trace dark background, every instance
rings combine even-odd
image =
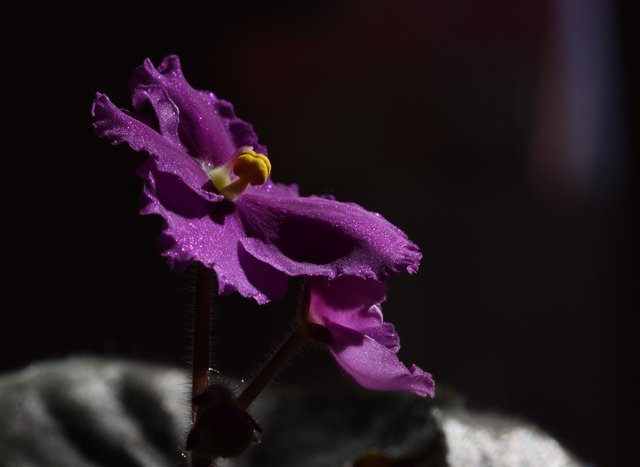
[[[157,64],[166,53],[178,53],[190,82],[233,102],[239,115],[251,122],[270,151],[275,181],[299,184],[305,194],[328,192],[376,211],[404,229],[425,253],[418,275],[393,278],[385,313],[403,338],[402,360],[430,370],[441,387],[453,387],[475,408],[521,415],[538,423],[586,460],[599,465],[618,465],[637,442],[631,425],[637,409],[630,379],[635,367],[636,258],[631,146],[633,109],[630,104],[631,60],[625,11],[606,1],[377,1],[353,0],[338,2],[271,2],[268,7],[245,2],[167,8],[150,3],[126,7],[106,4],[82,9],[25,6],[21,13],[5,14],[3,124],[5,272],[0,370],[9,371],[35,361],[82,353],[123,356],[185,365],[188,354],[190,278],[172,275],[154,247],[160,221],[138,216],[140,183],[133,171],[144,157],[94,138],[88,109],[98,89],[123,108],[130,104],[126,92],[130,72],[148,56]],[[283,333],[297,297],[295,287],[281,303],[260,307],[238,297],[216,298],[216,362],[223,373],[247,377]],[[299,355],[280,380],[303,384],[343,381],[330,358],[318,349]]]

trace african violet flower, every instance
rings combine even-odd
[[[399,337],[391,323],[384,322],[380,304],[385,298],[387,289],[385,283],[346,276],[332,281],[319,278],[308,280],[310,302],[308,320],[313,323],[321,325],[328,330],[332,338],[328,344],[328,348],[343,371],[365,388],[382,391],[408,391],[424,397],[428,395],[433,397],[435,393],[435,384],[430,374],[414,365],[408,368],[396,357],[400,347]]]
[[[148,59],[134,72],[130,86],[134,113],[119,109],[103,94],[98,94],[93,105],[94,127],[98,135],[116,144],[126,142],[134,150],[147,152],[150,156],[138,171],[145,181],[143,214],[155,214],[164,218],[164,228],[160,238],[165,256],[173,269],[180,272],[191,262],[199,262],[216,272],[221,295],[236,291],[261,303],[278,298],[285,292],[288,276],[298,276],[334,278],[344,275],[381,279],[395,272],[417,270],[421,255],[403,232],[380,216],[353,204],[340,202],[324,197],[300,197],[296,187],[272,183],[270,179],[271,164],[265,147],[260,145],[251,125],[237,118],[231,104],[218,98],[213,93],[193,89],[184,78],[177,56],[165,57],[157,70]],[[152,109],[151,116],[143,112]]]

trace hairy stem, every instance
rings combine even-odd
[[[210,319],[212,288],[212,278],[211,271],[202,265],[198,263],[196,277],[195,302],[193,329],[193,352],[192,363],[193,367],[192,382],[192,397],[199,395],[207,388],[209,381],[210,353]],[[197,413],[197,408],[194,404],[192,407],[192,421],[195,421]]]
[[[280,371],[299,347],[308,340],[308,334],[305,325],[301,324],[287,339],[276,352],[267,362],[258,374],[244,390],[238,398],[238,402],[243,408],[248,408],[257,397]]]

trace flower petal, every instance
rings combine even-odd
[[[260,260],[291,276],[322,276],[332,279],[342,275],[350,275],[381,280],[394,273],[405,271],[412,273],[417,271],[421,255],[416,245],[412,243],[402,231],[384,219],[381,215],[367,211],[356,204],[339,202],[329,199],[317,197],[298,198],[252,191],[244,193],[236,202],[248,236],[241,240],[247,251]]]
[[[141,66],[135,70],[130,85],[133,96],[137,92],[137,88],[142,85],[157,85],[163,88],[180,110],[179,134],[182,142],[192,156],[201,158],[217,166],[224,165],[240,146],[253,146],[257,152],[266,154],[266,148],[258,143],[258,139],[250,124],[236,117],[233,107],[230,103],[217,98],[212,92],[194,90],[185,79],[177,56],[166,56],[157,70],[148,58]]]
[[[200,197],[188,188],[175,176],[171,174],[150,172],[147,177],[144,190],[144,196],[147,203],[141,213],[147,215],[153,214],[160,215],[164,220],[164,228],[159,241],[170,266],[178,272],[182,272],[189,263],[197,261],[214,270],[217,276],[220,294],[226,294],[237,291],[244,296],[253,298],[260,304],[280,298],[285,293],[287,285],[287,277],[281,272],[255,258],[246,252],[238,240],[243,234],[241,222],[234,212],[235,206],[229,202],[211,202]]]
[[[400,341],[394,325],[390,323],[383,322],[376,326],[369,327],[361,330],[362,333],[378,342],[396,354],[400,349]],[[381,314],[381,310],[378,306],[374,306],[368,311]]]
[[[269,195],[284,198],[294,197],[296,198],[300,196],[299,192],[299,188],[297,184],[287,185],[273,182],[269,179],[265,184],[255,186],[251,185],[247,188],[246,193],[255,193],[259,195]]]
[[[370,337],[359,332],[334,323],[330,323],[326,326],[332,334],[335,342],[328,347],[341,368],[360,385],[368,389],[382,391],[405,391],[412,392],[422,397],[429,396],[433,397],[435,393],[435,384],[430,374],[414,365],[408,368],[399,360],[395,352]]]
[[[306,280],[310,293],[309,320],[325,327],[332,335],[333,341],[328,347],[342,369],[362,386],[369,389],[385,391],[410,391],[422,396],[434,394],[435,386],[431,376],[416,366],[408,368],[400,362],[396,354],[400,347],[400,341],[393,324],[384,322],[379,303],[384,300],[387,289],[385,284],[371,279],[365,280],[349,276],[344,276],[333,281],[317,278]]]
[[[146,102],[151,105],[155,113],[157,119],[160,132],[164,137],[177,146],[186,151],[179,138],[178,130],[179,124],[179,109],[169,97],[164,89],[159,86],[138,86],[135,91],[132,97],[134,109],[139,112]]]
[[[366,280],[351,276],[343,276],[338,279],[330,281],[324,278],[309,278],[307,282],[311,294],[309,311],[311,321],[323,325],[330,322],[361,331],[366,329],[379,327],[383,322],[382,311],[375,304],[381,303],[386,298],[387,288],[386,283],[371,279]]]
[[[95,120],[93,126],[98,136],[108,139],[113,144],[119,144],[125,142],[135,151],[145,151],[152,156],[153,166],[160,172],[172,174],[181,180],[202,198],[212,200],[220,200],[224,197],[208,191],[201,188],[210,181],[202,167],[179,146],[160,134],[151,127],[118,108],[110,101],[106,95],[98,93],[92,107],[92,115]],[[152,168],[146,165],[143,175]]]

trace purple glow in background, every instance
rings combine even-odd
[[[530,170],[534,189],[543,196],[584,197],[596,193],[600,196],[616,196],[626,175],[624,167],[628,159],[623,111],[624,104],[619,91],[622,81],[616,49],[616,21],[614,4],[603,0],[561,0],[552,3],[549,37],[546,48],[538,108],[538,115],[533,138]]]

